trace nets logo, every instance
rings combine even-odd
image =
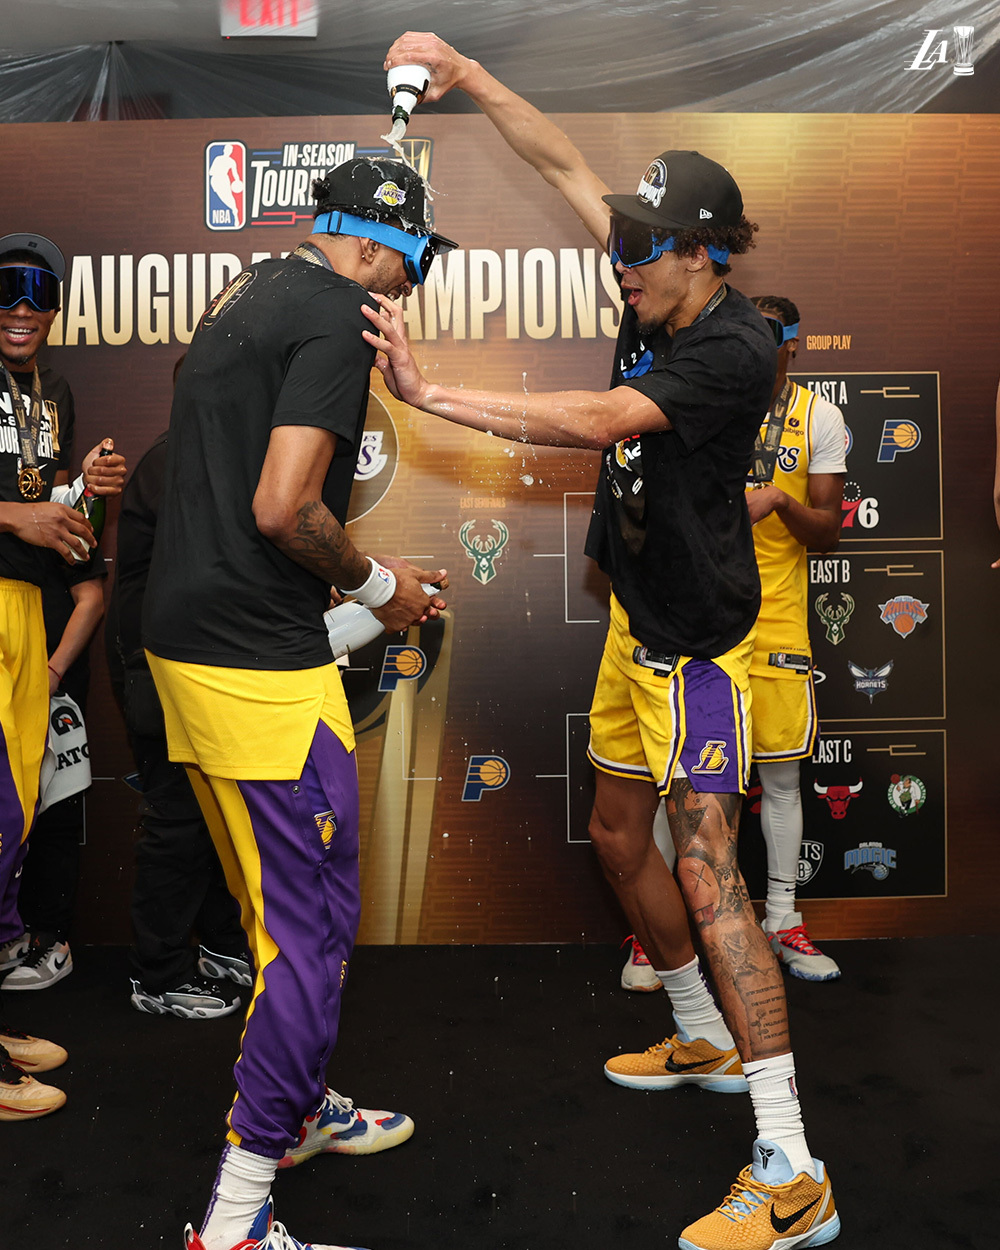
[[[420,648],[407,644],[402,645],[390,645],[386,650],[378,688],[379,692],[394,691],[401,680],[412,680],[420,677],[427,668],[427,660],[424,652]]]
[[[824,844],[820,842],[811,840],[802,840],[797,869],[797,884],[802,885],[809,881],[819,870],[822,864],[824,852]]]
[[[480,801],[482,794],[485,790],[499,790],[507,784],[510,774],[509,765],[503,758],[495,755],[474,755],[470,757],[461,801]]]
[[[210,230],[221,231],[241,230],[246,224],[246,147],[240,141],[216,141],[208,144],[205,151],[205,190],[206,194],[205,223]]]

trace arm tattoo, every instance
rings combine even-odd
[[[365,557],[356,549],[344,530],[321,501],[309,501],[298,510],[294,535],[276,545],[289,557],[328,584],[348,588],[361,585],[368,576],[370,568]]]

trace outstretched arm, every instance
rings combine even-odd
[[[366,340],[380,350],[375,362],[393,396],[427,413],[510,440],[542,445],[601,449],[627,437],[649,431],[664,431],[672,427],[657,404],[628,385],[604,392],[578,391],[541,392],[533,394],[478,391],[429,383],[418,369],[405,334],[401,309],[384,296],[376,295],[380,310],[362,307],[374,330],[362,332]]]
[[[425,99],[432,103],[454,88],[460,88],[480,107],[515,153],[530,165],[561,194],[602,248],[607,244],[611,213],[601,197],[611,190],[589,167],[580,152],[565,134],[539,111],[492,76],[476,61],[461,54],[434,34],[427,32],[407,32],[391,46],[385,62],[386,70],[395,65],[417,64],[426,66],[432,75]]]

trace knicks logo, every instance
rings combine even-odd
[[[495,755],[474,755],[470,757],[461,801],[480,801],[483,790],[498,790],[507,784],[510,774],[510,767],[503,758]]]
[[[324,844],[329,844],[337,829],[335,813],[331,810],[326,812],[318,814],[314,814],[314,820],[322,840]]]
[[[701,751],[698,763],[690,769],[692,773],[704,775],[722,775],[730,762],[729,758],[725,753],[728,742],[721,740],[712,740],[706,742]]]
[[[420,648],[410,645],[391,645],[386,650],[378,688],[379,692],[394,691],[401,680],[411,680],[420,677],[427,668],[426,656]]]
[[[219,142],[210,142],[206,147],[205,163],[205,224],[210,230],[223,231],[241,230],[246,223],[246,148],[242,142]]]

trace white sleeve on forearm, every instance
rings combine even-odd
[[[62,503],[72,507],[77,503],[84,490],[84,483],[82,473],[72,484],[52,487],[50,498],[52,502]]]

